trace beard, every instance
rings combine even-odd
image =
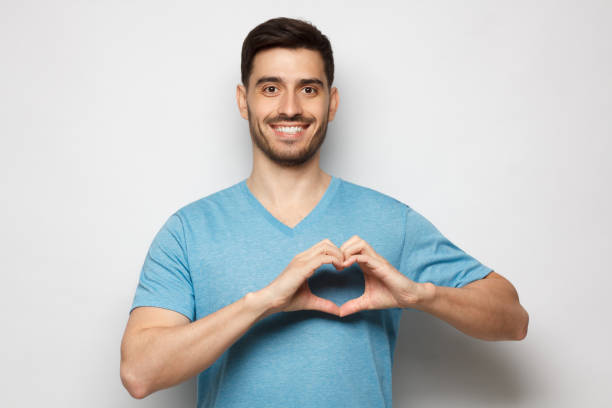
[[[249,128],[252,141],[270,160],[279,165],[285,167],[293,167],[301,165],[311,159],[319,149],[325,140],[327,130],[328,114],[327,112],[320,126],[315,132],[306,146],[302,148],[275,149],[270,141],[266,136],[259,123],[256,123],[247,104]],[[312,126],[314,121],[308,119],[298,115],[291,118],[282,116],[277,117],[264,121],[266,127],[270,123],[285,121],[308,123]],[[302,140],[286,140],[278,143],[290,145],[297,145]]]

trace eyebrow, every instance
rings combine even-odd
[[[324,88],[324,83],[320,79],[316,78],[306,78],[298,81],[298,85],[300,86],[316,84]],[[268,82],[284,83],[285,82],[282,78],[273,76],[268,76],[266,77],[262,77],[257,80],[255,86],[258,86],[263,83]]]

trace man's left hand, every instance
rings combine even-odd
[[[340,318],[363,310],[412,307],[434,296],[435,286],[431,283],[416,283],[405,276],[394,267],[383,257],[374,251],[372,247],[361,238],[356,235],[345,242],[340,248],[344,256],[343,266],[346,268],[357,261],[364,275],[365,285],[364,293],[359,297],[345,302],[340,308]]]

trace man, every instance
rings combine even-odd
[[[522,339],[526,335],[528,318],[511,283],[451,243],[430,223],[410,207],[386,195],[325,173],[319,166],[319,149],[325,138],[328,122],[334,119],[339,103],[338,90],[333,86],[333,58],[329,40],[308,22],[278,17],[253,28],[244,41],[242,53],[242,84],[237,87],[237,100],[241,116],[248,120],[253,146],[253,169],[249,178],[185,206],[171,216],[155,237],[145,260],[121,348],[121,380],[131,395],[138,399],[198,375],[198,407],[256,407],[263,406],[340,407],[391,407],[391,366],[402,309],[413,308],[430,313],[471,336],[487,340]]]

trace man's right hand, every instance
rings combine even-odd
[[[131,313],[121,346],[121,380],[133,397],[142,398],[160,389],[167,388],[196,375],[209,367],[258,320],[272,313],[308,309],[321,311],[339,316],[340,309],[335,303],[312,294],[306,281],[322,264],[333,264],[338,270],[343,269],[343,254],[330,240],[325,239],[307,250],[295,256],[286,269],[267,286],[255,292],[249,292],[242,298],[218,310],[190,323],[187,317],[178,312],[156,307],[137,307]]]
[[[338,247],[328,239],[324,239],[307,250],[296,255],[282,273],[267,286],[259,291],[268,301],[269,307],[264,316],[279,312],[285,312],[303,310],[317,310],[339,316],[339,307],[333,302],[315,295],[311,292],[307,281],[313,274],[315,270],[324,264],[333,264],[337,270],[343,269],[344,256]]]

